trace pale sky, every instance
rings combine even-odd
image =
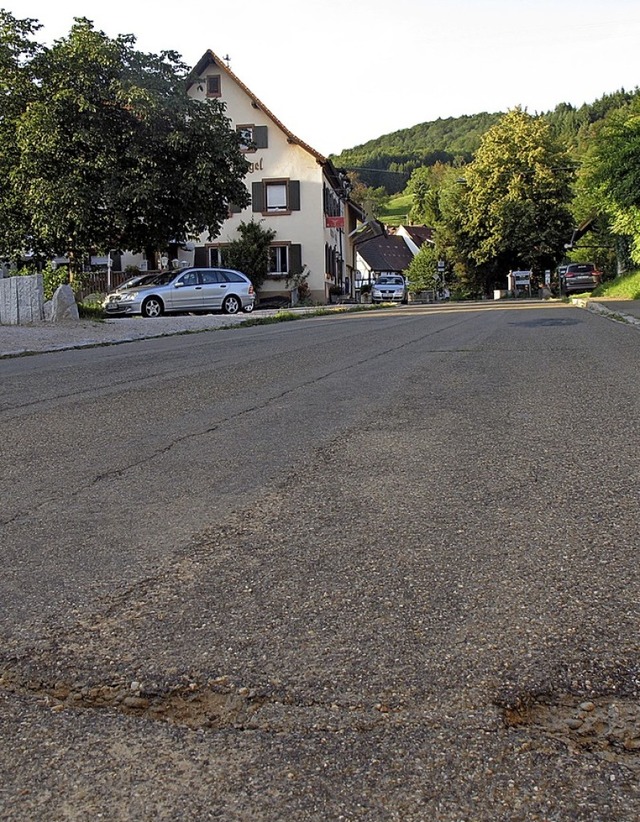
[[[194,0],[166,3],[137,0],[0,0],[0,6],[19,18],[36,18],[43,26],[36,38],[45,44],[68,34],[74,17],[86,17],[110,36],[134,33],[139,50],[156,53],[168,49],[176,50],[188,65],[194,65],[209,48],[221,57],[231,56],[230,68],[294,134],[323,154],[337,153],[394,131],[441,118],[483,112],[505,111],[520,104],[532,113],[550,110],[563,101],[579,106],[622,88],[633,91],[640,83],[640,2],[636,0],[321,0]]]

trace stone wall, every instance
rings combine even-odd
[[[20,325],[41,322],[44,318],[44,295],[43,278],[41,274],[26,276],[0,277],[0,324],[11,325]]]

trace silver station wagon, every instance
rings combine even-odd
[[[221,311],[227,314],[235,314],[241,311],[250,312],[254,309],[255,293],[251,280],[244,274],[236,270],[212,268],[191,268],[157,274],[151,281],[146,280],[128,287],[122,287],[106,296],[102,307],[108,316],[119,316],[139,314],[148,318],[158,317],[166,313]]]

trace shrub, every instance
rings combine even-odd
[[[57,288],[61,285],[69,283],[69,276],[68,269],[63,266],[59,267],[50,262],[39,272],[35,268],[23,267],[17,270],[12,276],[31,276],[40,272],[43,276],[44,296],[45,301],[51,300]],[[79,287],[79,283],[74,282],[74,291]]]

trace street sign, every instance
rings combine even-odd
[[[441,260],[439,260],[437,264],[437,268],[438,272],[443,272],[445,269],[445,261]]]

